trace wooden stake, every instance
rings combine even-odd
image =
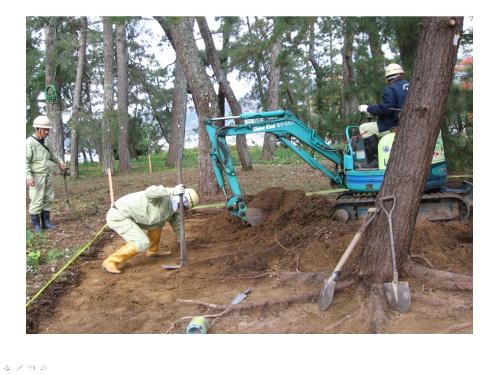
[[[148,154],[149,169],[149,173],[152,173],[152,169],[151,158],[150,154]]]

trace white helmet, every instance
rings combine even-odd
[[[385,77],[388,78],[391,76],[398,74],[404,74],[404,70],[403,69],[400,65],[395,63],[390,63],[385,69]]]
[[[184,193],[184,197],[186,197],[188,202],[188,206],[190,209],[197,205],[199,203],[199,199],[198,195],[194,189],[189,188],[185,188]]]
[[[38,116],[34,119],[33,126],[35,128],[41,128],[48,129],[52,129],[49,118],[46,116],[40,115],[42,116]]]

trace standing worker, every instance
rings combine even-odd
[[[148,257],[159,255],[159,246],[162,228],[165,222],[169,222],[179,242],[180,238],[179,234],[181,224],[178,209],[180,200],[179,195],[183,194],[183,201],[186,208],[193,208],[199,201],[198,194],[193,190],[180,184],[172,188],[152,185],[143,191],[131,193],[122,197],[115,202],[114,206],[109,209],[106,218],[107,225],[122,237],[127,242],[103,261],[102,266],[108,272],[117,274],[122,272],[117,266],[140,252],[145,252]]]
[[[45,139],[49,134],[51,127],[49,118],[46,116],[37,116],[33,122],[34,134],[26,139],[26,176],[30,199],[29,212],[31,216],[31,222],[34,232],[37,233],[44,229],[52,229],[56,227],[50,222],[50,214],[51,208],[54,198],[54,192],[50,165],[49,161],[56,163],[63,172],[67,169],[66,164],[45,145]]]
[[[382,100],[379,104],[369,105],[359,105],[360,112],[378,116],[376,122],[370,122],[360,125],[359,129],[364,141],[365,149],[366,153],[367,167],[376,167],[378,164],[378,156],[377,147],[379,138],[388,133],[389,130],[397,126],[399,121],[400,113],[409,90],[409,82],[403,79],[404,75],[404,70],[399,64],[391,63],[385,69],[385,77],[388,85],[384,87]]]

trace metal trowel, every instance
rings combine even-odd
[[[251,290],[252,289],[248,288],[246,290],[238,294],[232,299],[231,303],[232,305],[236,305],[240,303],[245,299],[246,299]]]

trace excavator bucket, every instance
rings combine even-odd
[[[254,227],[259,225],[263,223],[266,219],[268,215],[269,214],[265,211],[261,209],[257,208],[247,208],[246,213],[247,222],[252,226]]]

